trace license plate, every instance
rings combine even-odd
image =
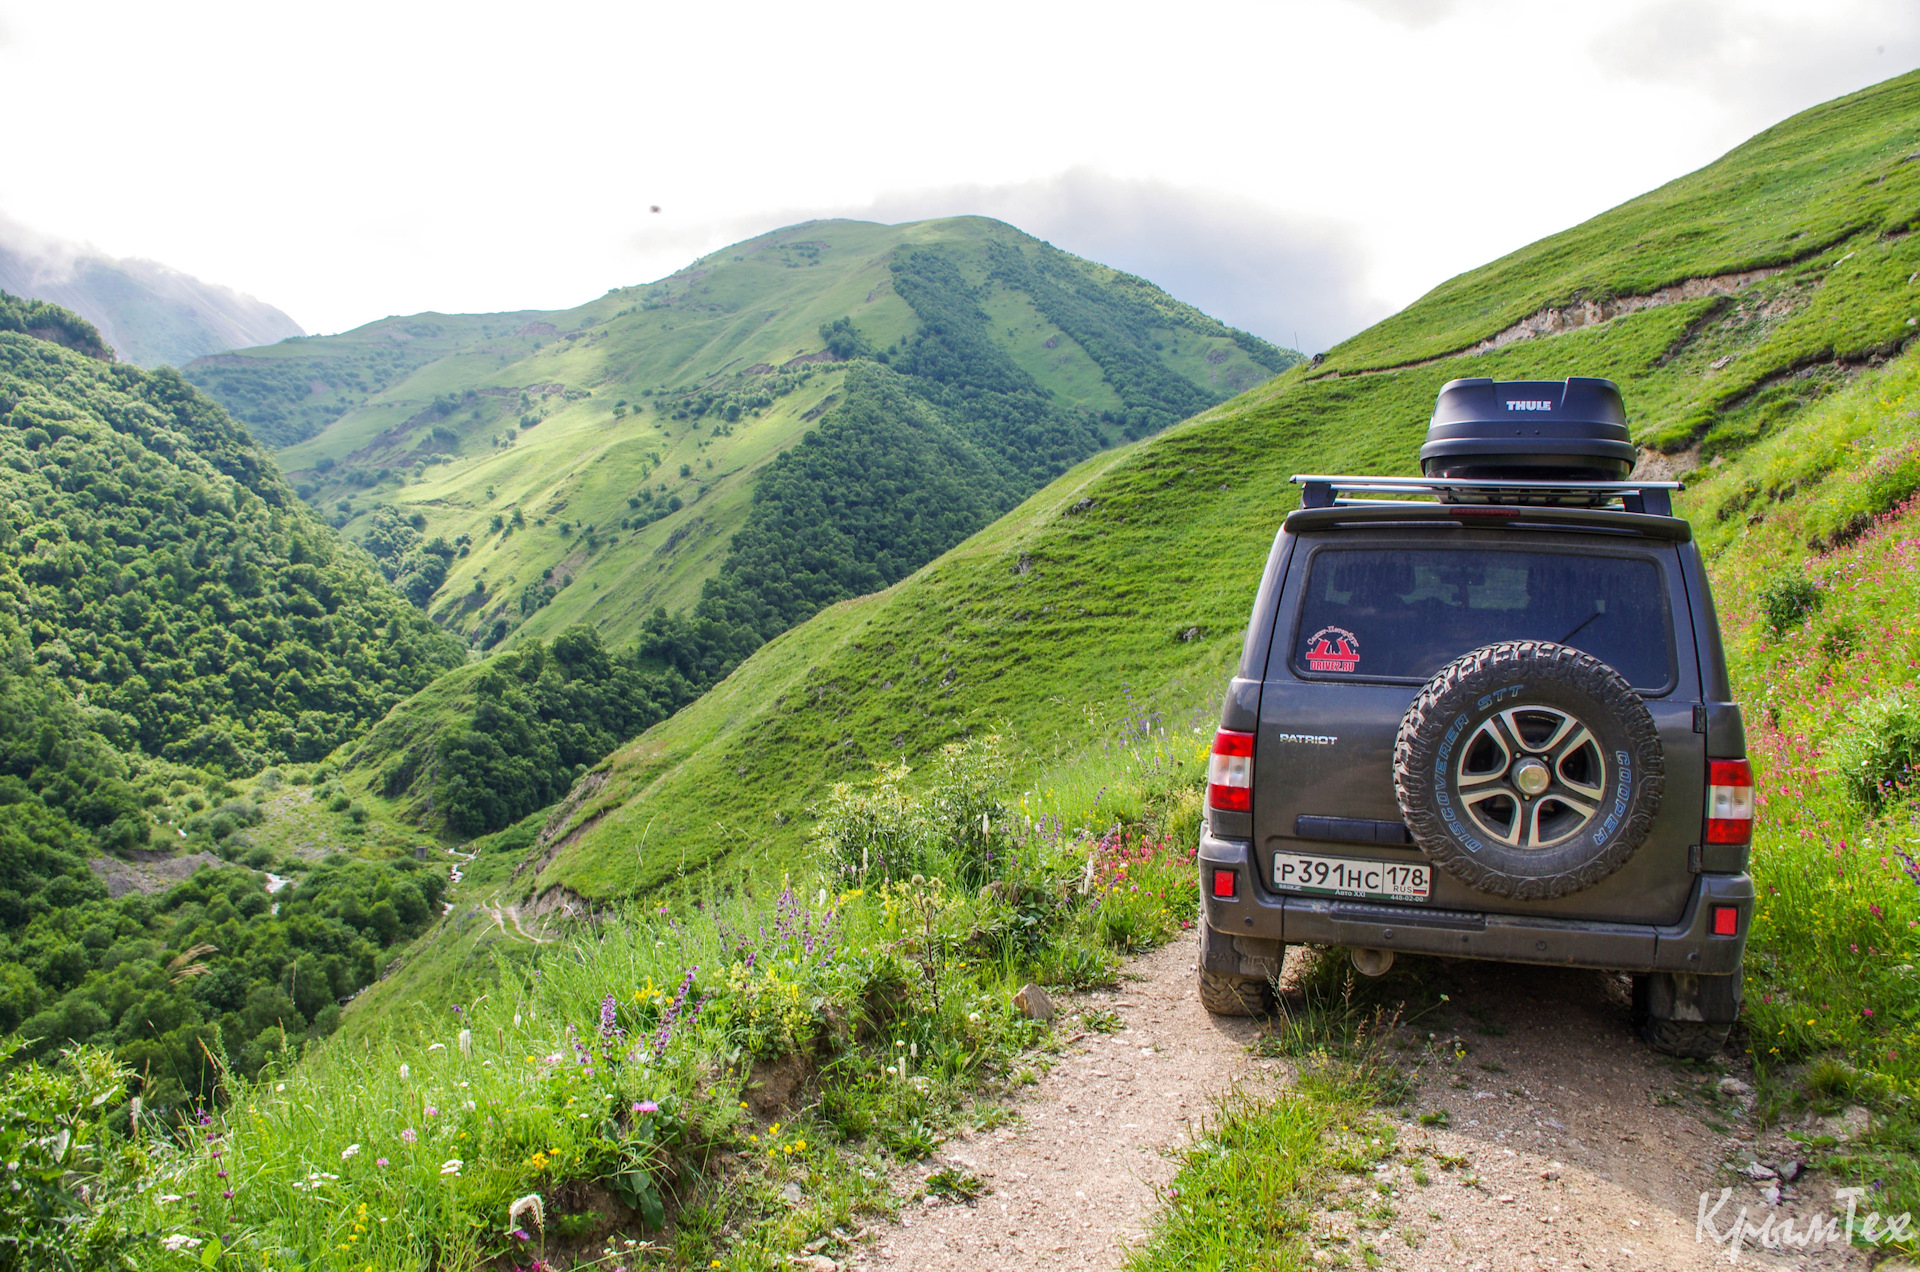
[[[1430,895],[1431,867],[1424,864],[1392,862],[1308,854],[1277,853],[1273,864],[1274,889],[1337,896],[1427,901]]]

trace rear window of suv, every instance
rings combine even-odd
[[[1659,565],[1646,557],[1571,555],[1496,549],[1429,551],[1379,548],[1321,549],[1313,556],[1292,659],[1295,672],[1312,677],[1423,681],[1460,655],[1490,643],[1520,639],[1546,640],[1580,649],[1609,664],[1637,689],[1658,694],[1674,683],[1667,588]]]

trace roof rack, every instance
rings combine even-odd
[[[1290,481],[1303,486],[1301,509],[1408,505],[1408,500],[1339,498],[1340,492],[1382,495],[1430,495],[1436,503],[1451,504],[1468,503],[1554,507],[1614,508],[1629,513],[1665,517],[1672,517],[1671,493],[1686,488],[1680,482],[1514,480],[1408,477],[1346,476],[1295,474]]]

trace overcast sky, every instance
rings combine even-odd
[[[1646,4],[1390,0],[1159,4],[976,0],[963,4],[517,3],[336,0],[329,4],[0,0],[0,79],[14,108],[0,171],[0,216],[121,256],[147,257],[275,303],[311,331],[339,331],[391,313],[571,306],[617,285],[652,280],[725,243],[814,215],[899,219],[974,212],[1000,216],[1065,248],[1141,274],[1225,320],[1310,352],[1326,347],[1453,275],[1694,169],[1786,114],[1920,66],[1920,5],[1910,0],[1654,0]]]

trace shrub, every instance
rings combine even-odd
[[[148,1161],[144,1154],[118,1151],[108,1120],[121,1118],[131,1071],[102,1049],[85,1046],[63,1054],[58,1065],[6,1064],[21,1045],[17,1039],[0,1040],[0,1159],[4,1161],[9,1186],[0,1189],[0,1269],[121,1269],[135,1266],[129,1255],[135,1235],[122,1227],[128,1209],[118,1203],[130,1196]]]
[[[1804,578],[1790,578],[1760,592],[1757,599],[1762,616],[1770,632],[1777,637],[1801,625],[1821,608],[1825,596],[1816,584]]]
[[[1829,750],[1837,772],[1855,798],[1872,810],[1881,808],[1887,801],[1904,795],[1911,785],[1915,768],[1920,766],[1920,700],[1907,690],[1896,690],[1878,697],[1865,700],[1852,712],[1853,726],[1841,734]]]

